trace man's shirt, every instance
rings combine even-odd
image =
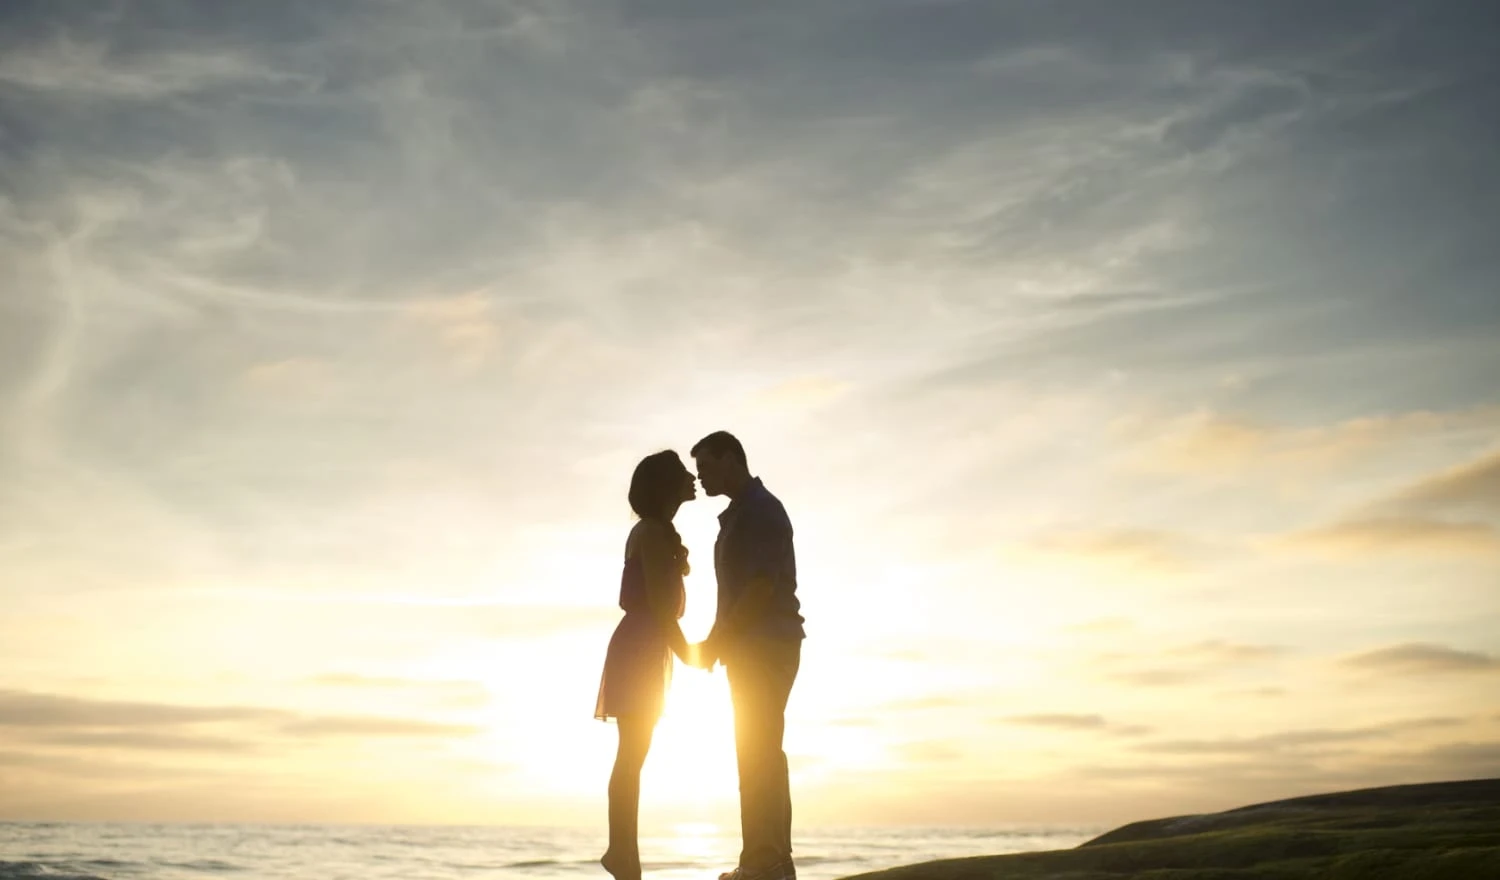
[[[717,623],[722,623],[756,577],[767,577],[773,584],[772,596],[761,619],[747,623],[737,635],[783,639],[803,639],[805,635],[799,601],[796,595],[796,569],[792,526],[783,504],[766,489],[759,478],[752,478],[740,496],[734,499],[719,516],[720,528],[714,555],[718,598]]]

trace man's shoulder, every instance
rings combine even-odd
[[[751,499],[748,512],[753,520],[763,526],[791,528],[790,518],[782,501],[761,483]]]

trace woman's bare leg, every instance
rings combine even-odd
[[[651,745],[656,719],[653,715],[630,715],[617,718],[619,744],[608,790],[609,848],[600,862],[616,880],[640,880],[641,871],[638,847],[638,818],[641,771]]]

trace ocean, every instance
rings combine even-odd
[[[49,880],[186,880],[190,878],[243,878],[247,880],[456,880],[460,878],[608,878],[595,861],[604,848],[603,831],[497,827],[22,823],[0,823],[0,880],[45,878]],[[795,844],[800,879],[825,880],[931,859],[1072,847],[1105,829],[1080,827],[976,830],[919,828],[799,830]],[[685,824],[666,836],[642,837],[641,850],[647,876],[664,880],[705,880],[732,866],[738,849],[737,830]]]

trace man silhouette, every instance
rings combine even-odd
[[[796,880],[791,853],[791,806],[787,761],[783,746],[785,707],[800,664],[804,622],[796,594],[796,571],[792,526],[781,502],[750,474],[743,446],[733,435],[722,431],[705,436],[691,450],[705,494],[729,496],[730,502],[721,515],[714,560],[718,591],[715,623],[699,650],[699,665],[710,669],[717,660],[726,668],[734,712],[743,847],[737,868],[721,875],[721,880]]]

